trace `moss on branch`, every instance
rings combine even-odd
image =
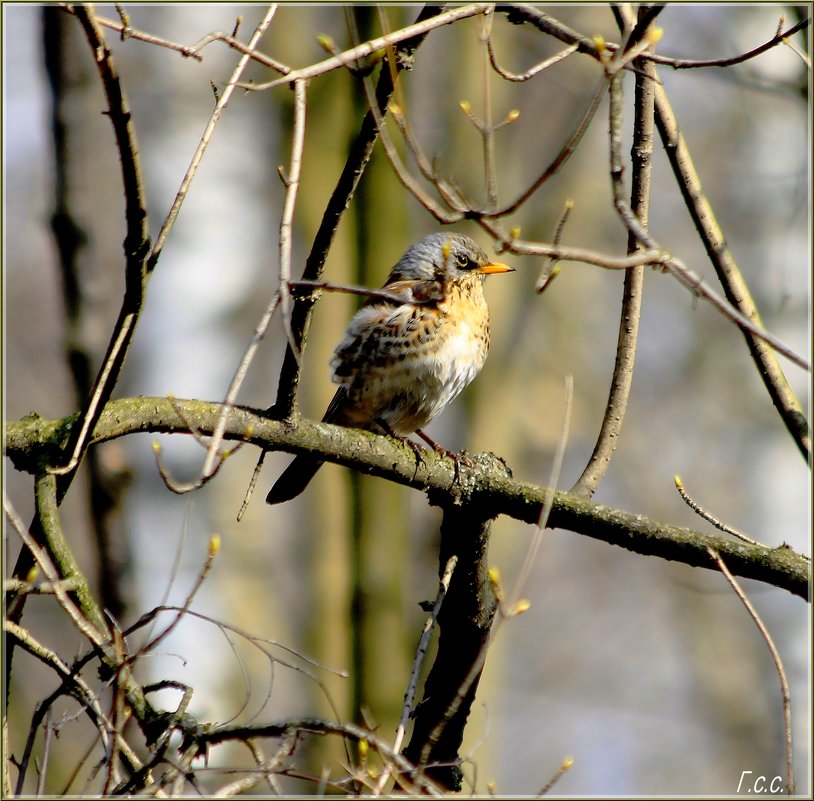
[[[298,418],[283,420],[271,419],[258,410],[241,407],[231,409],[224,436],[230,440],[242,440],[265,449],[318,454],[321,458],[427,492],[432,503],[471,503],[492,518],[502,514],[531,524],[537,522],[548,489],[514,479],[505,464],[492,454],[478,454],[472,457],[472,466],[462,466],[457,482],[452,459],[429,451],[419,460],[410,446],[387,437]],[[637,514],[597,504],[558,490],[547,525],[592,537],[643,555],[652,555],[697,567],[718,570],[706,548],[715,548],[735,575],[761,581],[809,599],[810,560],[787,547],[765,548],[714,534],[668,524]],[[223,408],[220,403],[152,397],[134,397],[109,402],[98,420],[91,442],[98,443],[134,433],[212,433]],[[20,420],[6,423],[5,452],[17,469],[35,473],[47,456],[52,461],[64,443],[74,417],[50,420],[31,414]]]

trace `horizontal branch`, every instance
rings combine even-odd
[[[432,504],[450,500],[483,506],[492,518],[502,514],[535,525],[549,489],[513,479],[510,471],[494,454],[471,455],[472,467],[462,467],[457,481],[454,460],[428,450],[419,461],[410,445],[368,432],[300,419],[282,421],[271,419],[252,409],[237,407],[230,412],[224,438],[245,441],[264,449],[319,455],[323,459],[426,492]],[[808,599],[810,561],[785,545],[767,548],[653,520],[645,516],[596,504],[566,492],[556,491],[547,527],[570,530],[632,551],[718,571],[707,549],[714,548],[725,560],[734,575],[761,581]],[[223,405],[211,402],[150,397],[136,397],[109,402],[99,419],[91,441],[99,443],[134,433],[211,433],[217,424]],[[74,417],[50,421],[34,414],[5,425],[5,452],[18,470],[35,473],[44,461],[57,461]]]

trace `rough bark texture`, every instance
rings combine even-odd
[[[434,782],[450,790],[460,790],[463,775],[457,762],[465,728],[483,668],[492,623],[497,605],[487,574],[487,556],[491,521],[484,518],[484,512],[473,504],[463,506],[449,505],[445,506],[441,532],[439,576],[443,571],[450,557],[456,555],[458,560],[445,601],[438,618],[440,631],[437,655],[425,684],[423,700],[416,708],[413,734],[403,754],[411,762],[425,768],[425,773]]]

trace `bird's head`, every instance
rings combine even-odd
[[[514,269],[502,263],[492,261],[481,247],[472,239],[462,234],[439,232],[424,237],[409,248],[392,270],[388,283],[401,280],[418,280],[447,282],[463,279],[467,276],[482,276],[510,271]]]

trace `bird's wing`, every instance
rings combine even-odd
[[[334,382],[347,385],[357,373],[361,365],[375,365],[384,353],[391,351],[394,343],[403,339],[419,324],[417,311],[421,306],[437,304],[443,297],[443,287],[439,282],[420,280],[399,280],[386,285],[382,289],[402,302],[373,296],[359,309],[348,325],[343,339],[336,348],[331,362]]]

